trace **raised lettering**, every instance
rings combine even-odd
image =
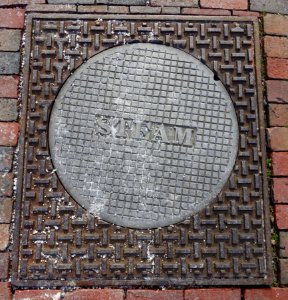
[[[103,119],[100,120],[102,121],[97,120],[96,125],[97,123],[98,127],[97,126],[95,132],[96,134],[99,133],[101,135],[109,135],[111,132],[111,127],[107,122],[107,120]]]
[[[194,142],[194,131],[192,128],[188,128],[174,127],[175,131],[175,135],[173,143],[186,146],[192,146]]]

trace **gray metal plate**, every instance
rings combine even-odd
[[[150,228],[170,225],[183,220],[203,208],[213,200],[225,183],[233,168],[238,148],[238,138],[239,134],[236,115],[232,102],[225,89],[219,81],[215,81],[213,72],[199,61],[183,51],[166,46],[141,43],[117,47],[104,51],[90,59],[73,73],[60,92],[56,100],[51,114],[49,136],[50,149],[53,163],[64,186],[74,199],[90,212],[103,219],[122,226],[137,228]]]

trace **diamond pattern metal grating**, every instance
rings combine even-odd
[[[17,194],[15,240],[13,268],[13,285],[25,287],[50,286],[152,286],[179,287],[197,285],[232,285],[269,284],[271,280],[267,187],[265,168],[265,156],[262,99],[257,93],[259,78],[259,67],[256,63],[258,50],[257,22],[247,18],[229,18],[165,17],[143,17],[139,22],[139,16],[51,15],[32,14],[27,18],[26,61],[24,72],[23,114]],[[117,45],[138,42],[155,43],[179,48],[191,54],[209,67],[222,82],[233,100],[239,127],[239,147],[236,163],[227,183],[214,201],[199,213],[176,225],[153,229],[139,230],[116,226],[90,215],[70,197],[61,184],[52,166],[48,142],[48,127],[52,105],[63,84],[72,72],[85,61],[101,51]]]

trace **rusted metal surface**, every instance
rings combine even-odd
[[[255,66],[254,23],[248,19],[218,18],[213,19],[205,18],[147,17],[145,21],[139,21],[134,16],[109,17],[66,15],[42,16],[29,16],[26,53],[27,65],[24,75],[27,89],[24,94],[23,122],[21,140],[23,166],[20,160],[15,238],[13,283],[18,286],[171,286],[178,287],[197,285],[244,285],[269,284],[271,279],[267,209],[267,188],[263,183],[263,176],[266,176],[262,159],[265,155],[263,135],[263,120],[258,119],[258,103],[262,114],[261,101],[257,103],[257,86]],[[85,61],[101,51],[114,46],[137,41],[162,44],[179,48],[199,59],[215,73],[215,79],[220,79],[229,93],[236,111],[239,129],[239,150],[234,168],[226,184],[214,202],[198,213],[179,224],[156,229],[136,230],[113,225],[90,215],[70,197],[60,183],[51,161],[48,142],[48,127],[52,105],[62,85],[72,72]]]

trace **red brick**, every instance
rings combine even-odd
[[[240,289],[228,288],[223,288],[219,289],[215,288],[210,288],[212,289],[198,289],[186,290],[184,300],[233,300],[240,300],[241,298],[241,291]]]
[[[0,197],[11,197],[13,192],[13,173],[0,173]]]
[[[276,80],[268,80],[267,82],[266,80],[267,88],[267,93],[268,101],[271,102],[283,103],[283,104],[287,103],[288,105],[288,81]]]
[[[265,33],[275,35],[283,35],[287,36],[288,20],[288,16],[272,14],[266,14],[268,15],[264,16],[264,29]]]
[[[288,124],[288,105],[286,104],[270,104],[269,107],[269,123],[271,127],[274,126],[287,126]]]
[[[267,56],[271,57],[284,58],[288,58],[288,38],[271,36],[265,36],[264,41],[264,49]]]
[[[19,129],[19,124],[14,122],[1,122],[0,125],[0,146],[16,146],[18,141]]]
[[[233,10],[232,14],[235,16],[247,16],[260,17],[260,13],[258,12],[250,11],[234,10]]]
[[[248,1],[246,0],[200,0],[200,6],[203,8],[216,8],[227,9],[246,10],[248,7]]]
[[[18,76],[0,76],[0,98],[17,98],[18,94],[18,90],[19,78]]]
[[[279,250],[279,254],[281,258],[288,258],[288,232],[280,231],[280,241]]]
[[[267,74],[269,78],[282,79],[288,79],[288,59],[272,58],[268,57],[267,60]]]
[[[284,137],[288,137],[288,128],[284,127],[274,127],[268,129],[269,144],[270,148],[274,151],[288,151],[288,138],[282,138]]]
[[[280,279],[280,284],[283,285],[287,285],[288,283],[288,259],[279,259]],[[286,295],[287,297],[288,295],[288,294]],[[279,299],[277,298],[276,298],[277,300]]]
[[[151,5],[154,6],[168,6],[185,7],[198,7],[198,0],[151,0]]]
[[[275,210],[275,221],[277,228],[281,230],[288,229],[288,205],[286,205],[276,204],[274,208]]]
[[[13,205],[13,201],[14,200],[6,198],[8,199],[0,199],[0,223],[10,223],[11,221],[12,209]]]
[[[288,288],[266,288],[264,289],[246,289],[245,292],[245,300],[287,300],[288,298]]]
[[[3,280],[7,279],[9,274],[9,266],[10,258],[9,253],[0,253],[0,279]],[[0,293],[1,295],[1,291]]]
[[[97,299],[106,300],[123,300],[124,298],[124,290],[118,289],[89,289],[91,290],[84,289],[86,290],[79,289],[81,290],[76,290],[72,292],[68,293],[66,293],[64,299],[67,300],[93,300]]]
[[[273,198],[275,203],[287,203],[288,205],[288,178],[273,178],[273,186],[272,184],[273,192]]]
[[[183,8],[182,10],[182,14],[195,15],[215,15],[213,16],[222,15],[231,15],[231,13],[229,10],[215,9],[207,9],[189,8]]]
[[[61,299],[61,291],[57,290],[26,290],[20,291],[22,290],[16,290],[14,298],[14,300],[59,300]]]
[[[127,293],[126,300],[176,300],[183,300],[183,291],[179,290],[155,290],[128,290]]]
[[[288,152],[273,152],[272,155],[272,161],[273,175],[276,176],[288,176]]]
[[[0,300],[10,300],[12,299],[12,295],[11,286],[9,282],[0,282]]]
[[[1,0],[0,8],[2,6],[14,6],[18,4],[29,4],[33,3],[38,4],[36,3],[41,4],[46,3],[46,0]]]
[[[21,8],[2,8],[4,9],[0,9],[0,27],[5,28],[23,28],[24,26],[24,16],[25,10]]]
[[[10,226],[9,224],[0,224],[0,251],[5,251],[9,244],[9,238],[10,234],[9,230]]]

